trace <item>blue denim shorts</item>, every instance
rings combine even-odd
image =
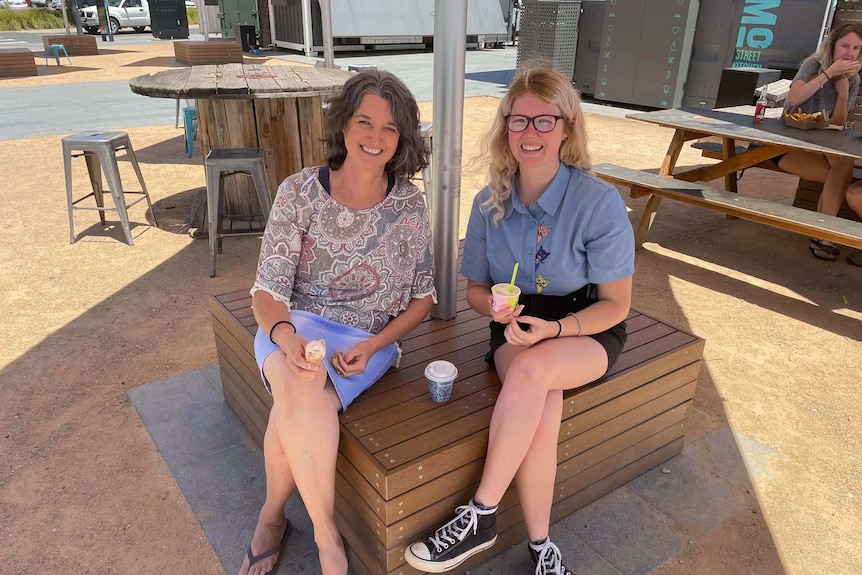
[[[329,377],[333,383],[344,410],[354,401],[356,397],[382,377],[390,367],[399,363],[401,352],[397,344],[393,343],[373,355],[362,373],[344,377],[337,374],[331,363],[332,356],[338,351],[347,352],[360,342],[369,339],[373,335],[362,330],[341,324],[312,313],[295,310],[290,313],[291,322],[295,325],[298,334],[306,340],[323,339],[326,344],[326,354],[322,364],[326,369]],[[254,342],[255,356],[266,390],[271,394],[271,387],[263,372],[263,364],[267,357],[280,348],[271,342],[268,334],[258,329]]]

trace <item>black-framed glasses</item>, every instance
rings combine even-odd
[[[547,133],[553,131],[558,121],[564,117],[553,115],[541,115],[533,117],[518,115],[509,115],[505,117],[509,131],[518,133],[526,130],[531,122],[536,131],[542,133]]]

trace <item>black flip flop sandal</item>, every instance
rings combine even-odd
[[[260,561],[276,553],[280,553],[275,563],[272,568],[268,573],[275,573],[277,570],[282,560],[284,547],[285,544],[291,531],[291,525],[288,520],[284,533],[280,542],[277,546],[256,556],[252,554],[251,546],[250,545],[247,551],[247,556],[249,560],[249,568]]]
[[[811,245],[811,250],[817,249],[833,256],[836,256],[840,254],[840,250],[833,243],[826,240],[822,240],[814,238],[809,238]],[[827,259],[825,258],[819,258],[822,259]]]
[[[812,241],[809,246],[811,252],[815,258],[826,261],[835,261],[837,256],[834,254],[821,247],[819,243]]]

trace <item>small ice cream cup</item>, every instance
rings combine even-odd
[[[508,306],[513,310],[517,307],[521,291],[518,286],[507,283],[498,283],[491,288],[493,299],[493,311],[499,311]]]

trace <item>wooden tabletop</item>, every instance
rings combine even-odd
[[[355,73],[334,69],[284,65],[268,66],[257,64],[245,64],[232,63],[185,67],[134,77],[129,82],[132,92],[146,96],[168,98],[231,98],[238,99],[304,97],[339,94],[344,83]]]
[[[862,159],[862,134],[854,130],[819,129],[805,130],[786,126],[781,118],[767,118],[760,124],[754,124],[750,115],[717,110],[691,109],[661,109],[653,112],[627,114],[628,118],[682,130],[764,144],[773,144],[811,152]]]

